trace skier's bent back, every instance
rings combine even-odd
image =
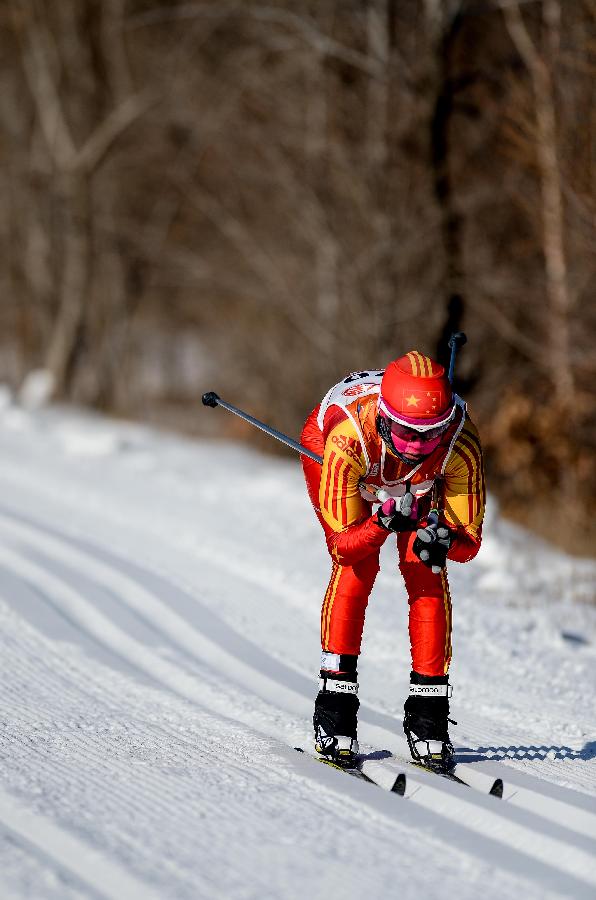
[[[451,601],[445,566],[448,559],[466,563],[476,555],[480,546],[485,497],[482,452],[476,428],[468,416],[465,403],[453,393],[443,366],[414,350],[391,363],[386,369],[352,373],[331,389],[306,420],[301,439],[305,446],[323,457],[323,465],[302,456],[308,492],[324,532],[332,563],[331,577],[324,598],[321,617],[322,654],[320,684],[313,717],[316,751],[349,766],[358,752],[357,733],[358,690],[357,671],[366,606],[379,566],[379,550],[391,532],[396,533],[400,568],[408,594],[412,666],[409,695],[405,704],[404,729],[414,758],[434,768],[448,770],[453,752],[448,732],[448,672],[451,656]],[[384,502],[372,513],[378,489],[384,490]]]

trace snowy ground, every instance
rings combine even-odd
[[[297,462],[276,461],[227,444],[189,442],[132,426],[57,410],[32,413],[6,405],[0,413],[0,880],[2,898],[283,898],[438,897],[594,896],[596,889],[596,614],[595,563],[573,561],[503,521],[490,508],[484,546],[474,563],[449,568],[454,599],[453,736],[466,763],[510,779],[503,801],[436,779],[406,800],[318,765],[290,748],[308,744],[319,657],[318,618],[329,566],[320,530],[309,507]],[[399,723],[409,672],[405,594],[396,569],[395,546],[385,546],[383,566],[369,608],[361,667],[362,739],[370,748],[400,750]]]

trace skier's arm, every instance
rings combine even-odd
[[[445,472],[443,495],[444,518],[447,525],[456,531],[447,555],[449,559],[461,562],[467,562],[475,556],[480,548],[486,495],[482,451],[477,429],[468,417],[457,439]]]
[[[326,436],[319,498],[321,514],[326,525],[327,544],[330,554],[340,565],[351,566],[380,548],[389,534],[370,513],[370,505],[363,500],[359,488],[359,481],[366,471],[366,465],[358,436],[349,419],[344,419],[332,428]]]

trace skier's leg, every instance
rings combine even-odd
[[[321,642],[322,650],[335,654],[344,654],[359,655],[367,604],[379,567],[379,553],[374,553],[352,566],[341,566],[336,563],[333,564],[331,576],[323,602],[321,614]]]
[[[320,689],[316,699],[313,720],[316,750],[338,760],[350,764],[358,751],[357,738],[358,687],[357,680],[357,662],[360,649],[366,606],[379,566],[379,554],[375,553],[353,566],[340,566],[337,562],[333,563],[331,577],[324,597],[321,614],[321,643],[323,652],[320,673]],[[322,466],[307,457],[301,457],[308,492],[317,517],[326,536],[330,530],[321,515],[319,505],[319,489]],[[307,419],[301,435],[301,444],[321,456],[324,449],[323,437],[317,423],[318,408]]]
[[[411,551],[416,532],[403,532],[398,537],[398,547],[400,558],[399,567],[404,579],[409,601],[409,629],[413,670],[424,676],[446,676],[451,658],[451,600],[447,576],[445,570],[436,575]]]
[[[357,713],[359,708],[357,674],[357,664],[361,643],[366,607],[379,567],[379,553],[371,555],[352,567],[333,564],[331,577],[324,599],[321,617],[321,631],[322,655],[320,675],[320,689],[316,699],[313,720],[316,750],[342,762],[351,763],[358,752],[357,735]]]
[[[400,567],[407,589],[410,610],[409,625],[412,660],[409,696],[405,704],[404,728],[414,758],[434,767],[445,770],[449,767],[453,750],[450,741],[448,731],[449,699],[448,670],[451,658],[451,601],[446,572],[435,574],[416,557],[411,550],[416,533],[403,533],[398,536]]]

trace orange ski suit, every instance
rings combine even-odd
[[[371,511],[378,487],[397,497],[406,492],[406,483],[418,500],[418,520],[434,506],[438,506],[442,519],[455,533],[447,558],[461,562],[470,561],[479,551],[485,503],[485,487],[482,454],[478,433],[459,397],[455,419],[436,450],[414,469],[388,452],[376,429],[377,405],[382,371],[368,372],[354,373],[330,390],[320,405],[309,415],[300,438],[304,446],[323,458],[323,466],[303,455],[302,462],[309,496],[324,532],[332,563],[331,577],[323,601],[321,620],[321,641],[323,650],[336,654],[359,655],[367,603],[379,568],[380,548],[391,533],[379,525]],[[412,551],[416,530],[397,534],[399,565],[409,598],[409,629],[413,670],[420,674],[434,676],[447,674],[451,658],[451,601],[446,569],[435,575]]]

